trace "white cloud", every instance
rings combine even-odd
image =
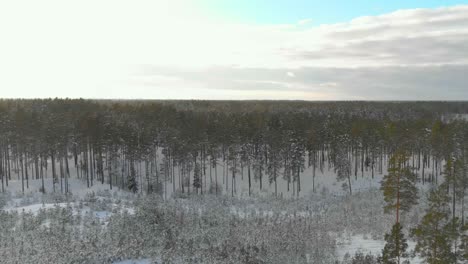
[[[430,9],[403,10],[379,16],[361,17],[345,23],[315,26],[311,27],[308,19],[289,25],[256,25],[234,24],[211,20],[190,1],[89,1],[69,2],[54,0],[40,1],[0,1],[0,31],[2,35],[0,46],[0,97],[53,97],[58,96],[112,98],[167,98],[250,99],[258,93],[258,99],[288,99],[318,98],[353,99],[357,98],[380,99],[468,99],[468,89],[464,88],[467,81],[461,72],[468,67],[468,5]],[[400,92],[404,88],[410,92]]]
[[[298,25],[302,25],[301,26],[311,23],[313,20],[309,18],[305,19],[303,19],[298,21]]]

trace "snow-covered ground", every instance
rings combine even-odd
[[[112,263],[114,264],[146,264],[159,263],[156,261],[154,261],[150,259],[142,259],[138,260],[125,260],[117,262]]]
[[[372,209],[377,210],[377,215],[381,213],[380,197],[374,193],[369,197],[367,193],[371,190],[376,193],[380,193],[377,189],[380,176],[376,175],[374,179],[367,176],[358,179],[353,187],[356,192],[353,199],[348,200],[342,191],[329,191],[337,188],[333,174],[326,177],[322,175],[321,180],[317,180],[317,188],[328,186],[327,180],[332,187],[325,192],[320,192],[308,198],[302,198],[295,201],[284,202],[279,198],[275,199],[261,194],[256,194],[250,199],[245,196],[232,202],[228,196],[221,196],[213,200],[202,201],[205,199],[195,195],[193,199],[181,198],[167,202],[188,212],[196,210],[198,215],[202,216],[212,214],[215,207],[225,208],[229,214],[242,219],[249,218],[255,219],[262,218],[271,219],[275,218],[281,221],[291,221],[298,217],[306,219],[311,216],[320,217],[317,219],[333,219],[336,224],[336,231],[344,231],[346,226],[353,225],[364,225],[357,231],[347,237],[342,235],[337,240],[336,255],[338,260],[342,260],[346,253],[352,256],[358,251],[365,253],[369,252],[375,255],[380,254],[384,246],[384,241],[380,239],[373,239],[371,235],[364,235],[363,232],[367,232],[365,222],[348,223],[342,215],[353,214],[355,210],[361,212]],[[87,188],[86,183],[77,179],[70,179],[70,189],[72,193],[68,195],[47,192],[44,196],[40,191],[41,180],[29,180],[29,187],[23,195],[21,188],[21,181],[10,181],[8,191],[6,204],[0,209],[10,213],[16,212],[20,214],[23,212],[38,215],[41,210],[52,210],[58,208],[71,208],[74,215],[84,216],[90,214],[101,222],[105,228],[113,214],[125,211],[131,214],[136,214],[132,202],[140,196],[115,188],[111,191],[108,184],[95,183],[92,187]],[[117,264],[130,264],[161,263],[154,259],[145,258],[141,259],[131,259],[113,263]],[[371,228],[383,236],[387,223],[383,222]],[[345,211],[335,216],[329,212],[339,212],[338,205]],[[46,181],[46,189],[51,190],[52,185],[50,181]],[[421,259],[413,258],[410,263],[421,263]],[[367,222],[367,217],[375,217],[371,214],[362,216]],[[409,241],[410,249],[414,248],[414,242]],[[57,190],[60,190],[60,185],[56,185]],[[361,192],[363,197],[359,198]]]
[[[333,168],[325,166],[322,171],[318,168],[314,170],[312,166],[306,166],[300,175],[301,179],[301,189],[300,196],[309,196],[313,191],[314,185],[316,193],[327,192],[339,195],[346,194],[349,190],[343,187],[343,182],[337,182],[336,173]],[[378,188],[383,177],[387,172],[387,165],[384,161],[381,174],[375,166],[373,173],[370,167],[364,167],[364,169],[352,170],[351,183],[353,192],[360,192],[368,190],[370,188]],[[231,194],[232,184],[231,177],[225,178],[226,173],[225,166],[220,159],[218,165],[215,170],[209,166],[206,171],[206,177],[203,177],[202,183],[204,187],[209,188],[210,184],[216,182],[215,178],[217,174],[218,191],[229,195]],[[82,196],[91,191],[97,192],[110,189],[107,183],[102,184],[96,179],[88,189],[84,180],[77,180],[76,169],[70,169],[69,188],[75,197]],[[252,176],[251,183],[251,192],[258,196],[268,197],[275,193],[275,189],[274,184],[269,182],[267,175],[263,175],[262,182],[262,190],[260,190],[260,179],[256,178]],[[248,171],[245,167],[237,174],[234,184],[235,197],[249,197],[248,178]],[[277,183],[277,193],[279,197],[286,198],[296,197],[294,191],[293,183],[289,183],[289,191],[287,182],[279,176]],[[13,194],[22,194],[22,188],[19,174],[12,172],[12,179],[9,183],[7,190]],[[167,197],[172,197],[174,186],[177,190],[180,185],[178,175],[179,173],[177,165],[174,169],[175,178],[174,182],[168,181],[163,189],[167,193]],[[29,180],[29,188],[25,188],[25,194],[30,193],[39,192],[41,185],[41,180]],[[45,189],[47,193],[52,193],[54,188],[52,183],[51,171],[46,172],[48,176],[45,180]],[[145,179],[138,179],[140,192],[145,190]],[[61,191],[61,182],[55,184],[56,193]],[[432,168],[426,168],[425,174],[427,178],[432,172]],[[112,192],[119,191],[119,186],[114,184]],[[136,163],[140,169],[144,167],[144,163]],[[417,174],[422,175],[422,168]],[[441,166],[438,168],[440,176]],[[74,160],[69,160],[71,165]],[[193,183],[193,175],[191,180]]]
[[[373,239],[369,236],[360,234],[351,236],[343,241],[340,241],[339,240],[337,250],[338,257],[341,261],[347,253],[351,256],[354,256],[356,252],[369,253],[373,255],[380,255],[385,245],[385,241]],[[423,263],[423,260],[416,256],[417,257],[412,258],[408,258],[412,264],[418,264]],[[408,241],[408,253],[415,249],[415,242],[411,241]]]

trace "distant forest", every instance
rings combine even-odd
[[[260,190],[264,182],[277,186],[278,181],[284,181],[290,191],[298,196],[302,190],[301,179],[304,168],[313,168],[313,175],[327,167],[335,169],[339,181],[343,181],[352,194],[352,179],[364,170],[380,172],[394,153],[403,152],[410,157],[405,161],[409,167],[422,172],[418,180],[424,184],[436,182],[441,167],[449,160],[467,161],[468,145],[468,102],[316,102],[294,101],[129,101],[51,99],[47,100],[0,100],[0,166],[1,190],[6,192],[10,180],[21,180],[23,191],[32,179],[53,182],[53,190],[46,190],[43,183],[40,191],[69,193],[68,178],[76,177],[85,181],[88,187],[98,183],[105,184],[134,192],[168,194],[166,188],[172,189],[172,193],[220,193],[218,181],[234,184],[240,174],[248,180],[250,195],[253,181],[260,180]],[[217,166],[223,166],[223,175],[217,175]],[[232,186],[228,193],[234,195],[236,190]]]

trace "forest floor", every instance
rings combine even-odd
[[[391,224],[391,217],[384,215],[381,209],[383,201],[378,190],[371,189],[348,197],[338,195],[323,194],[294,200],[259,197],[238,199],[225,196],[202,198],[196,195],[189,199],[185,198],[171,198],[168,202],[185,211],[196,210],[200,215],[210,214],[213,207],[227,208],[226,212],[242,219],[249,218],[269,218],[294,219],[298,217],[320,217],[324,229],[329,231],[335,239],[335,258],[340,261],[354,255],[358,251],[375,255],[381,254],[384,244],[383,235]],[[20,181],[11,181],[8,193],[1,196],[4,201],[0,201],[0,211],[11,213],[29,213],[37,216],[42,211],[57,208],[72,208],[73,215],[93,215],[104,227],[108,224],[113,214],[125,212],[129,214],[135,214],[135,202],[140,196],[116,189],[110,190],[107,184],[102,185],[98,183],[88,189],[83,182],[76,180],[70,180],[70,189],[74,192],[66,197],[64,202],[63,195],[47,194],[39,193],[41,182],[33,179],[29,184],[29,189],[22,193]],[[112,262],[116,264],[137,264],[160,263],[160,259],[148,258]],[[422,210],[418,209],[413,211],[411,216],[403,220],[409,223],[417,221]],[[420,263],[421,261],[418,257],[410,259],[411,263]],[[412,251],[415,243],[409,240],[409,246]],[[56,188],[60,192],[60,183]]]
[[[347,254],[350,256],[354,256],[356,252],[369,253],[376,255],[381,254],[382,250],[385,245],[385,241],[382,239],[372,239],[372,238],[362,234],[356,234],[358,235],[353,235],[343,241],[339,241],[340,245],[337,249],[337,255],[340,260],[344,259]],[[408,258],[412,264],[417,264],[424,263],[422,259],[416,256],[413,258]],[[408,251],[410,252],[414,249],[415,245],[415,241],[408,241]]]

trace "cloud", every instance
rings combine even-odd
[[[359,66],[366,65],[417,65],[440,64],[464,64],[468,63],[468,57],[464,55],[468,54],[468,32],[451,33],[440,36],[422,36],[398,37],[382,40],[371,40],[355,42],[340,46],[333,45],[320,50],[295,52],[292,56],[297,59],[308,61],[333,61],[334,59],[348,62],[347,65],[355,65]]]
[[[379,16],[357,18],[347,23],[324,25],[318,29],[314,28],[301,34],[306,39],[307,34],[320,34],[322,44],[318,47],[312,49],[298,46],[288,51],[288,55],[294,60],[299,60],[305,64],[335,66],[345,65],[354,66],[407,65],[450,64],[464,64],[468,63],[467,57],[462,54],[468,54],[468,6],[458,6],[446,8],[403,10]]]
[[[280,29],[270,28],[264,29],[254,28],[248,29],[258,33],[253,36],[253,42],[262,44],[263,36],[267,35],[278,41],[266,45],[264,50],[256,55],[256,59],[272,62],[267,65],[253,61],[245,61],[236,65],[217,65],[191,70],[181,67],[169,68],[162,66],[142,66],[142,74],[161,74],[179,78],[189,87],[203,87],[209,90],[224,90],[244,92],[251,91],[292,92],[288,99],[329,99],[404,100],[468,100],[468,56],[468,5],[445,8],[405,10],[379,16],[358,18],[347,23],[324,25],[303,30]]]
[[[202,87],[208,90],[226,90],[244,92],[266,91],[275,92],[291,92],[291,96],[280,99],[304,99],[304,97],[293,97],[298,94],[307,95],[307,99],[314,100],[322,99],[335,100],[361,99],[370,100],[462,100],[468,98],[468,91],[467,87],[468,79],[468,65],[436,65],[431,66],[388,66],[380,67],[338,68],[305,67],[296,70],[296,78],[291,78],[283,73],[288,69],[243,68],[221,67],[215,67],[208,69],[191,71],[150,67],[146,68],[146,74],[165,74],[173,77],[177,76],[188,87]],[[171,87],[167,82],[167,87]]]
[[[313,26],[307,19],[288,25],[263,25],[237,24],[211,19],[186,1],[139,1],[135,3],[120,1],[82,1],[72,4],[61,1],[46,0],[39,3],[32,1],[29,10],[24,5],[6,1],[0,3],[0,30],[5,41],[0,43],[0,97],[52,97],[56,96],[114,98],[279,99],[444,99],[468,100],[467,76],[468,67],[468,6],[456,6],[431,9],[402,10],[377,16],[360,17],[344,23]]]
[[[313,20],[309,18],[305,19],[299,20],[297,24],[302,26],[308,24],[312,22]]]

